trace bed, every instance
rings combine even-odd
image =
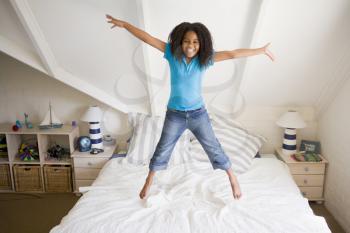
[[[223,233],[227,232],[248,233],[267,232],[271,233],[314,232],[321,233],[331,232],[324,218],[313,214],[307,200],[300,193],[290,174],[287,166],[276,158],[264,156],[260,158],[255,158],[249,171],[237,176],[242,190],[242,197],[238,200],[234,200],[225,171],[213,170],[210,163],[197,161],[173,166],[157,173],[147,199],[140,200],[138,195],[148,171],[148,167],[130,164],[125,158],[119,158],[111,159],[103,168],[92,186],[81,188],[84,194],[70,211],[62,220],[60,224],[52,229],[50,233],[105,232],[120,232],[137,233],[146,232],[159,233],[194,232]]]
[[[263,136],[251,132],[234,120],[227,117],[211,114],[210,118],[215,134],[232,163],[232,169],[236,175],[241,187],[242,197],[238,200],[233,198],[231,187],[225,171],[213,169],[204,151],[198,141],[186,131],[181,137],[176,145],[167,169],[156,173],[153,184],[145,200],[141,200],[138,195],[143,185],[148,172],[148,164],[160,135],[164,119],[150,116],[139,113],[129,113],[129,123],[133,130],[126,158],[113,158],[106,163],[94,183],[88,187],[81,187],[80,191],[84,193],[77,203],[61,221],[61,223],[52,229],[50,233],[107,233],[111,232],[130,233],[260,233],[329,233],[330,231],[324,218],[313,214],[307,199],[302,196],[286,165],[275,157],[266,155],[256,159],[256,154],[266,140]]]

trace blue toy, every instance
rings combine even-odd
[[[91,150],[91,141],[89,137],[85,136],[80,136],[82,137],[79,137],[77,141],[78,145],[78,148],[80,152],[86,152]]]
[[[22,125],[20,121],[18,120],[16,120],[16,124],[17,128],[22,128]]]

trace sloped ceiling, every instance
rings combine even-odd
[[[156,0],[78,1],[64,0],[58,1],[30,0],[0,0],[0,50],[9,55],[105,103],[122,112],[135,111],[158,113],[164,110],[169,92],[169,72],[161,53],[136,39],[123,29],[116,28],[111,30],[105,19],[107,13],[129,22],[166,42],[168,34],[174,26],[183,21],[199,21],[204,23],[212,33],[216,50],[258,47],[272,41],[271,50],[275,53],[277,60],[272,62],[264,56],[259,56],[218,63],[209,70],[203,83],[204,96],[209,107],[226,112],[235,112],[242,104],[266,106],[313,106],[319,112],[326,108],[339,88],[350,75],[350,47],[349,43],[350,33],[350,2],[346,0],[297,1],[287,0],[282,1],[272,0],[251,1],[228,0],[207,1],[197,0],[186,1]]]

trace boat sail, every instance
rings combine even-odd
[[[44,119],[39,126],[40,129],[47,129],[56,128],[60,128],[64,125],[63,124],[56,116],[53,110],[52,111],[51,102],[49,105],[49,110],[46,114]]]

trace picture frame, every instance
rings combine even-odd
[[[307,152],[319,154],[321,153],[321,145],[319,141],[303,140],[301,140],[300,147],[299,151],[305,151],[305,153],[309,153]]]

